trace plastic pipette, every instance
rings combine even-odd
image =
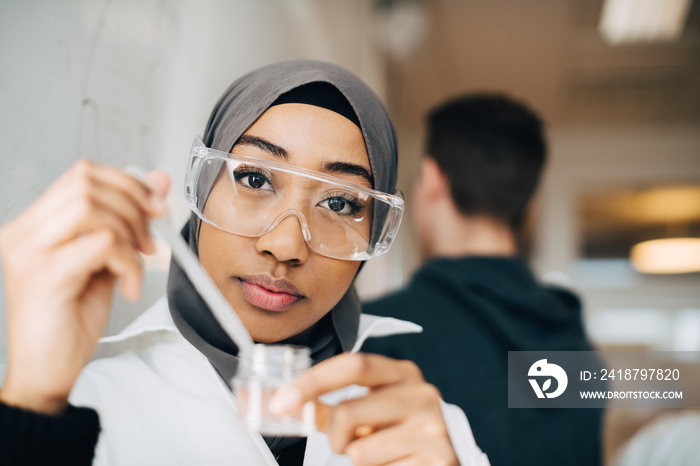
[[[235,312],[205,271],[189,246],[172,225],[168,214],[165,215],[151,220],[150,229],[156,237],[170,246],[173,256],[183,269],[190,279],[192,283],[209,307],[212,313],[223,329],[237,346],[241,352],[248,352],[255,345],[247,330]],[[125,171],[150,187],[145,175],[145,171],[139,167],[129,166]]]

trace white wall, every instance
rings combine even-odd
[[[577,211],[579,194],[601,189],[649,186],[661,184],[687,183],[700,184],[700,127],[692,125],[668,125],[657,123],[649,126],[611,127],[556,127],[549,130],[551,161],[542,186],[535,242],[534,266],[543,275],[548,272],[559,271],[566,275],[584,300],[584,315],[593,339],[608,343],[617,338],[621,342],[636,338],[635,331],[639,334],[638,344],[658,345],[664,349],[673,349],[675,335],[671,329],[687,319],[688,311],[700,315],[700,281],[697,274],[670,276],[654,276],[638,274],[623,263],[600,263],[591,270],[576,261],[580,256],[580,243]],[[612,329],[614,335],[601,328],[617,322]],[[692,343],[700,350],[700,332]]]
[[[214,101],[237,76],[264,64],[290,58],[314,58],[333,61],[355,72],[380,94],[384,94],[384,68],[372,42],[372,1],[343,0],[102,0],[3,0],[0,4],[0,158],[0,222],[5,223],[27,206],[61,173],[81,157],[117,166],[134,164],[168,171],[174,183],[168,202],[177,221],[184,221],[188,214],[181,191],[185,162],[193,136],[201,134]],[[152,269],[147,275],[145,297],[134,306],[117,299],[110,326],[111,332],[121,328],[164,292],[165,272]],[[0,361],[5,359],[5,302],[3,289],[0,293]]]

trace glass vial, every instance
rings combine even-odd
[[[299,411],[289,415],[277,416],[270,413],[268,408],[269,402],[276,390],[289,382],[311,366],[310,351],[308,347],[289,345],[276,345],[256,344],[251,352],[242,355],[235,375],[232,380],[233,389],[236,399],[239,417],[249,429],[267,436],[306,436],[315,429],[314,406],[312,402],[306,403]]]

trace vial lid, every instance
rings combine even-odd
[[[310,350],[308,347],[293,345],[280,345],[256,344],[248,354],[244,354],[241,359],[237,375],[246,376],[256,376],[282,378],[286,379],[295,377],[311,366]]]

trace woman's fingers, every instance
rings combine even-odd
[[[123,241],[146,252],[153,246],[146,230],[146,219],[140,219],[138,213],[131,211],[129,207],[121,206],[125,213],[121,214],[112,207],[101,203],[108,202],[110,196],[106,195],[107,199],[99,200],[93,197],[83,197],[67,204],[55,212],[53,216],[46,218],[40,230],[35,233],[34,241],[37,246],[49,250],[65,244],[93,231],[106,228],[110,229]],[[120,202],[115,199],[111,199],[116,205]]]
[[[147,173],[146,177],[149,183],[158,190],[158,192],[161,196],[165,196],[168,192],[170,187],[170,180],[168,176],[165,172],[155,170]]]
[[[98,182],[94,185],[90,198],[94,200],[98,209],[108,212],[115,217],[118,218],[128,226],[131,237],[131,244],[135,247],[147,253],[153,252],[154,248],[154,244],[149,232],[148,225],[149,219],[146,212],[140,209],[138,204],[132,198],[125,196],[124,192],[120,191],[109,185]]]
[[[325,426],[318,426],[321,430],[328,434],[333,450],[340,453],[345,451],[347,445],[358,437],[363,437],[391,426],[401,424],[412,418],[418,411],[439,412],[439,393],[435,387],[426,383],[402,383],[388,386],[372,391],[371,395],[346,401],[334,407],[330,412]],[[441,417],[437,417],[438,425],[433,427],[443,428],[440,433],[447,432]],[[430,421],[426,420],[426,426]]]
[[[284,414],[293,411],[308,401],[314,400],[322,395],[353,384],[359,385],[371,388],[402,382],[423,380],[422,374],[416,365],[409,361],[398,361],[380,355],[360,353],[345,353],[322,362],[303,373],[290,384],[278,390],[271,401],[270,409],[277,413]]]
[[[4,254],[8,291],[8,370],[3,392],[4,399],[13,401],[16,405],[41,412],[60,412],[76,379],[92,353],[107,324],[115,279],[122,279],[122,291],[128,299],[139,297],[142,268],[133,246],[121,240],[112,229],[104,228],[82,236],[50,251],[21,251],[15,258]],[[3,254],[8,246],[3,236],[2,246]]]
[[[341,355],[325,361],[313,367],[298,377],[290,384],[280,389],[271,400],[270,409],[275,415],[293,412],[305,403],[316,399],[322,395],[353,384],[370,387],[369,395],[363,397],[345,401],[336,406],[329,406],[317,403],[317,426],[328,435],[330,445],[335,452],[350,455],[355,465],[396,464],[438,464],[453,465],[457,463],[440,407],[440,394],[435,387],[425,382],[420,371],[414,363],[407,361],[400,361],[376,355],[359,353]]]
[[[401,458],[400,459],[382,464],[382,466],[426,466],[427,464],[453,466],[451,465],[459,466],[458,463],[426,461],[426,460],[422,458],[418,458],[414,456],[409,457]]]
[[[55,181],[44,193],[38,202],[31,206],[28,211],[43,210],[42,215],[48,215],[75,195],[75,193],[89,192],[94,185],[104,185],[121,193],[131,199],[145,213],[155,216],[164,213],[165,207],[162,201],[162,196],[153,196],[148,187],[122,170],[115,168],[96,164],[86,160],[81,160],[75,164]]]
[[[114,168],[96,165],[89,162],[80,162],[50,187],[35,205],[31,207],[23,217],[29,229],[36,233],[36,242],[44,247],[51,247],[73,239],[105,223],[136,247],[147,253],[152,252],[154,246],[148,230],[149,217],[161,215],[167,210],[162,197],[169,187],[168,176],[161,172],[151,172],[151,176],[162,192],[154,192],[144,184],[122,171]]]
[[[124,171],[116,168],[100,165],[93,165],[92,169],[89,173],[96,181],[119,191],[123,194],[127,196],[147,214],[151,216],[158,216],[164,214],[166,210],[166,206],[163,200],[164,193],[153,193],[150,188],[143,183]],[[162,174],[162,172],[156,172]]]
[[[104,228],[82,236],[56,253],[55,261],[66,265],[65,273],[68,278],[72,278],[73,286],[78,289],[85,289],[94,277],[106,271],[112,275],[122,280],[121,289],[122,293],[126,298],[134,300],[140,296],[141,281],[143,270],[142,264],[131,245],[121,240],[113,230]]]
[[[57,262],[56,273],[63,274],[65,270],[82,266],[84,261],[92,257],[75,247],[84,244],[101,243],[103,248],[120,249],[122,258],[106,257],[107,261],[96,269],[82,270],[84,276],[99,273],[101,267],[123,278],[122,289],[126,296],[134,298],[140,293],[140,264],[134,262],[135,248],[147,253],[153,251],[154,247],[148,228],[149,217],[165,213],[165,206],[162,195],[166,193],[169,186],[167,175],[161,172],[152,172],[148,175],[156,187],[150,188],[121,170],[81,161],[64,174],[46,190],[38,200],[17,218],[2,228],[3,243],[16,245],[3,248],[4,258],[11,277],[17,274],[27,274],[31,267],[41,267],[45,270],[47,262]],[[72,290],[71,299],[79,299],[86,290],[76,289],[75,283],[85,286],[91,282],[62,280],[60,274],[56,278],[56,287],[61,295],[68,296],[65,290]],[[74,255],[59,252],[65,247],[65,251],[75,251]],[[29,302],[36,299],[25,296]]]
[[[410,460],[413,455],[423,447],[423,441],[416,438],[415,426],[406,424],[393,426],[364,437],[354,439],[342,452],[348,456],[354,466],[362,466],[392,464],[397,461]]]

